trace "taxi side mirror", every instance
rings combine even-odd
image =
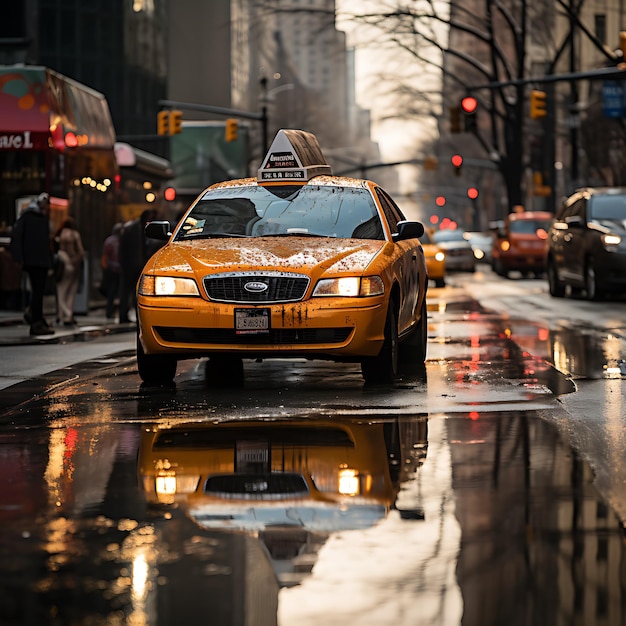
[[[393,240],[397,241],[422,237],[425,231],[422,222],[404,220],[397,223],[398,232],[393,234]]]
[[[162,220],[149,222],[147,223],[144,230],[145,234],[148,238],[156,239],[166,241],[172,236],[171,227],[169,221]]]

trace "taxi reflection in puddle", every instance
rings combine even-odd
[[[170,428],[152,427],[143,433],[139,457],[139,473],[146,499],[152,504],[184,506],[191,517],[204,527],[256,531],[279,527],[328,532],[369,527],[385,516],[394,503],[399,488],[400,470],[403,464],[398,419],[394,418],[387,421],[371,422],[353,419],[235,422],[212,424],[182,424]]]

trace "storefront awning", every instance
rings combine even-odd
[[[173,176],[173,171],[168,160],[137,148],[127,143],[119,142],[115,142],[115,152],[117,163],[120,168],[127,167],[132,167],[142,172],[165,180],[170,180]]]
[[[112,148],[115,141],[115,132],[106,98],[100,93],[44,67],[43,66],[0,66],[0,150],[41,150],[52,147],[60,151],[85,146],[101,148]]]

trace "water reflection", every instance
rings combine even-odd
[[[190,517],[204,528],[251,532],[262,541],[269,553],[281,584],[293,584],[312,568],[318,550],[332,532],[368,528],[383,519],[395,504],[402,474],[422,463],[426,453],[426,420],[417,420],[409,433],[409,422],[390,417],[373,421],[359,418],[313,419],[178,424],[164,427],[158,424],[143,430],[138,463],[140,480],[147,501],[153,505],[174,505],[183,507]],[[421,513],[407,508],[402,512],[407,519],[421,519]]]
[[[457,574],[463,592],[465,611],[464,624],[620,624],[624,621],[623,601],[626,584],[623,530],[616,515],[598,496],[590,468],[562,442],[555,428],[525,412],[514,412],[510,414],[480,414],[469,420],[458,419],[449,422],[454,479],[453,488],[457,496],[457,515],[463,531]]]
[[[569,329],[550,330],[549,339],[550,352],[552,361],[559,370],[575,377],[582,377],[591,379],[610,378],[621,378],[622,374],[620,363],[626,356],[623,350],[623,338],[609,333],[600,333],[599,331],[573,332]]]
[[[615,514],[597,494],[592,472],[549,423],[552,402],[525,388],[535,363],[502,338],[480,337],[463,344],[445,344],[458,355],[430,365],[427,394],[418,400],[432,412],[353,411],[349,416],[342,408],[303,415],[294,410],[264,418],[246,416],[245,405],[234,417],[201,394],[134,394],[116,404],[97,403],[98,392],[81,396],[85,409],[79,414],[58,396],[45,415],[0,427],[0,624],[56,626],[106,624],[160,626],[206,623],[250,624],[382,626],[404,624],[450,626],[586,624],[620,626],[625,622],[626,563],[623,530]],[[476,368],[469,349],[496,358],[499,345],[501,359],[520,362],[523,383],[485,383],[493,368]],[[615,465],[620,465],[622,404],[613,403],[607,417],[615,441],[607,453]],[[451,408],[438,397],[451,392],[466,395]]]

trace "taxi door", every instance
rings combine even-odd
[[[402,298],[399,304],[398,323],[400,334],[412,324],[416,316],[420,288],[419,279],[420,256],[424,257],[418,240],[404,240],[393,244],[402,248],[401,258],[397,262],[396,275],[399,276]],[[390,227],[392,234],[398,232],[397,223],[406,219],[395,203],[381,188],[377,187],[376,191],[377,197],[382,207]]]

